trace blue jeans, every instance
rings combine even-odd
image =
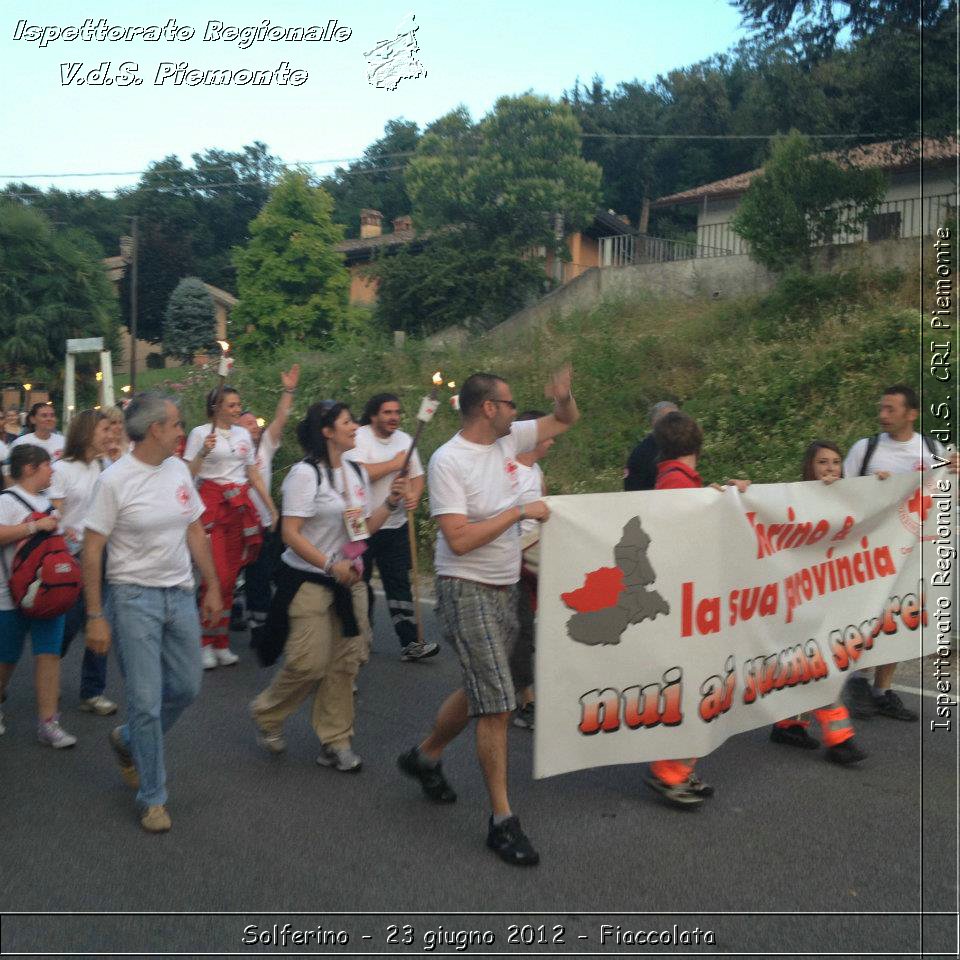
[[[176,588],[155,588],[112,582],[108,587],[105,608],[125,685],[128,721],[121,729],[121,737],[131,750],[140,778],[137,800],[143,805],[165,804],[167,797],[162,737],[199,693],[202,674],[199,616],[194,591]]]
[[[81,700],[89,699],[103,694],[106,685],[107,663],[107,656],[98,654],[85,647],[82,660],[80,695]],[[61,658],[66,656],[71,643],[85,622],[86,610],[84,596],[82,592],[75,605],[67,611],[64,630]]]

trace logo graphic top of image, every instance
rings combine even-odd
[[[411,15],[408,24],[402,24],[394,38],[382,40],[370,50],[364,53],[368,63],[367,79],[370,84],[380,89],[395,91],[402,80],[426,77],[428,72],[417,58],[420,48],[416,36],[419,26],[414,24],[415,15]]]
[[[587,573],[582,587],[560,595],[564,605],[577,612],[566,622],[568,634],[573,641],[591,646],[619,644],[626,627],[660,615],[670,615],[670,606],[659,593],[647,588],[656,581],[656,574],[646,554],[652,539],[643,530],[639,517],[632,517],[624,527],[621,538],[614,549],[615,567],[603,567]]]

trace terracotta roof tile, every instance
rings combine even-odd
[[[823,153],[821,156],[854,166],[866,168],[877,167],[887,170],[901,169],[917,163],[919,159],[921,141],[890,141]],[[742,194],[753,179],[763,171],[763,167],[657,199],[651,206],[656,207],[694,202],[706,197],[727,197]],[[956,159],[958,146],[956,138],[937,140],[925,138],[923,142],[923,161],[930,162]]]

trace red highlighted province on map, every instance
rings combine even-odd
[[[616,566],[599,568],[584,574],[584,586],[559,595],[564,604],[575,612],[566,623],[569,638],[575,642],[590,646],[618,644],[628,626],[662,615],[669,615],[670,606],[657,591],[648,588],[657,578],[647,556],[650,538],[643,530],[639,517],[632,517],[623,528],[622,537],[613,550]]]
[[[616,567],[605,567],[586,573],[584,587],[560,595],[566,606],[581,613],[587,613],[615,606],[625,586],[623,569]]]

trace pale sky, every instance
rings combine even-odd
[[[477,119],[489,110],[497,96],[532,91],[554,97],[599,73],[609,89],[626,80],[653,81],[657,75],[725,50],[745,36],[736,11],[724,0],[611,0],[593,5],[571,0],[461,0],[334,0],[322,3],[293,0],[214,2],[208,0],[126,3],[102,0],[95,4],[65,0],[53,4],[0,0],[0,185],[21,178],[39,187],[106,190],[136,182],[137,176],[36,177],[43,174],[137,171],[173,152],[188,164],[190,154],[214,147],[231,151],[259,139],[287,163],[355,157],[382,134],[385,121],[402,116],[423,126],[463,102]],[[80,27],[87,18],[115,27],[164,26],[171,18],[196,30],[193,40],[53,40],[41,49],[40,42],[14,38],[20,19],[30,27]],[[301,86],[194,86],[154,83],[162,62],[206,70],[275,70],[283,60],[309,76]],[[376,88],[368,82],[365,52],[409,26],[412,13],[417,26],[418,58],[427,76],[402,80],[394,91]],[[347,41],[256,42],[242,50],[236,41],[203,41],[209,20],[218,20],[231,27],[258,27],[265,18],[275,27],[326,26],[330,19],[353,31]],[[107,61],[114,78],[122,62],[136,63],[141,85],[62,85],[63,64],[80,63],[78,78]],[[316,174],[332,172],[333,163],[313,165]]]

